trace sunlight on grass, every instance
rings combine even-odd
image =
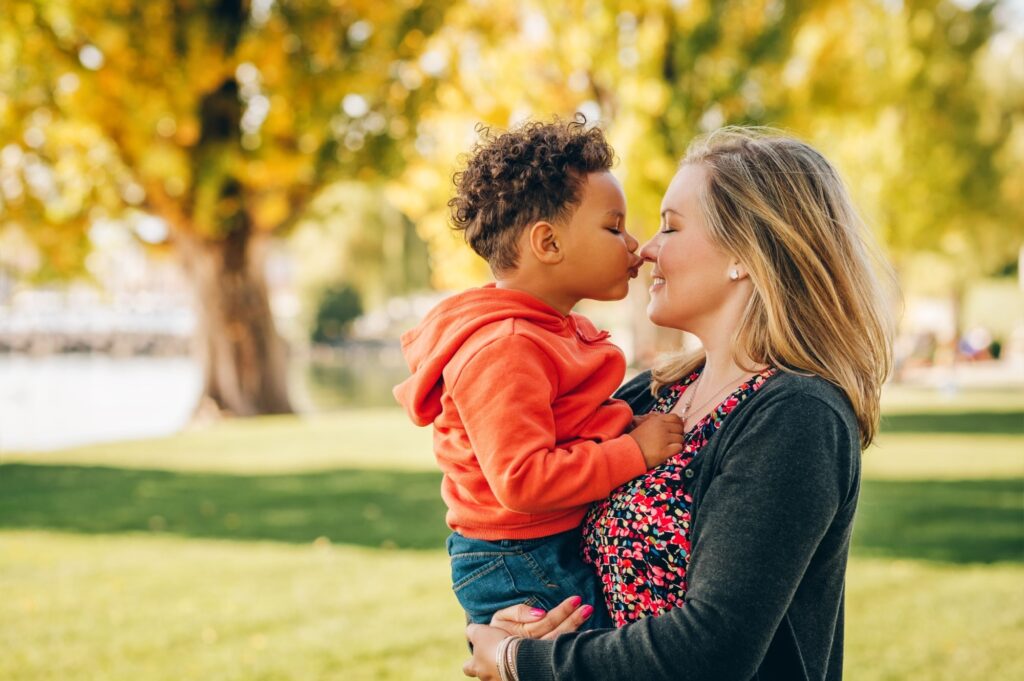
[[[1024,626],[1024,567],[1019,564],[1000,564],[988,566],[955,566],[906,561],[852,559],[848,575],[847,596],[846,677],[854,681],[975,681],[1024,678],[1024,659],[1020,648]]]
[[[0,678],[10,681],[141,679],[148,681],[205,679],[447,679],[465,648],[460,638],[463,616],[449,590],[446,557],[442,552],[375,551],[325,545],[243,544],[153,536],[83,536],[17,532],[0,534],[0,620],[9,624],[0,628]]]
[[[275,417],[223,423],[163,439],[90,446],[60,452],[4,455],[0,469],[0,622],[0,678],[5,681],[168,680],[238,681],[455,679],[465,656],[462,615],[450,592],[438,474],[430,448],[430,430],[413,428],[399,409],[379,409],[312,417]],[[886,417],[878,444],[864,456],[864,484],[848,581],[846,677],[857,681],[972,681],[1023,677],[1024,584],[1024,396],[995,391],[946,396],[900,388],[887,390]]]
[[[237,472],[254,475],[342,468],[401,468],[405,470],[437,470],[432,451],[430,429],[414,427],[398,407],[391,409],[365,410],[313,416],[277,416],[224,422],[189,430],[167,438],[102,444],[52,452],[0,454],[0,462],[63,463],[87,463],[91,465],[124,466],[182,471]]]
[[[966,434],[893,434],[883,432],[873,446],[866,451],[863,457],[863,474],[865,478],[888,479],[964,479],[1006,477],[1024,478],[1024,436],[989,435],[984,433]]]
[[[250,680],[255,679],[354,681],[457,678],[465,653],[462,616],[448,587],[447,560],[442,551],[418,552],[375,550],[317,544],[294,546],[272,543],[237,543],[154,536],[77,536],[54,533],[10,532],[0,535],[0,620],[19,624],[0,628],[0,678],[11,681],[138,679],[157,681],[184,679]],[[997,678],[1021,678],[1024,668],[1018,646],[1024,622],[1024,565],[966,566],[854,558],[848,578],[847,677],[856,680],[978,681]]]
[[[891,414],[913,411],[926,411],[936,413],[956,413],[967,410],[1000,411],[1011,411],[1024,412],[1024,392],[1017,387],[1010,387],[999,389],[978,389],[938,390],[916,386],[894,384],[890,383],[884,386],[882,394],[882,409],[884,413]]]

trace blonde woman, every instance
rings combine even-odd
[[[860,222],[837,172],[823,156],[802,141],[770,132],[729,127],[693,143],[663,198],[660,231],[640,252],[653,267],[649,315],[653,324],[695,333],[704,348],[698,355],[675,357],[624,386],[619,393],[637,413],[677,413],[687,433],[684,452],[621,487],[591,509],[584,526],[584,557],[598,572],[617,629],[573,632],[589,612],[571,599],[542,617],[524,606],[505,609],[488,625],[471,625],[467,631],[475,650],[463,672],[483,679],[562,680],[573,679],[834,680],[842,677],[844,578],[859,487],[861,450],[875,437],[879,416],[879,392],[891,366],[891,329],[885,292]]]

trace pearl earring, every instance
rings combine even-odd
[[[734,281],[738,280],[739,278],[739,271],[736,269],[732,269],[729,274],[729,278]]]

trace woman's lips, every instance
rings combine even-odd
[[[652,293],[656,290],[661,288],[665,283],[665,279],[659,276],[653,276],[651,282],[649,289]]]

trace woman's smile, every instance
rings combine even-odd
[[[651,283],[649,287],[649,292],[653,293],[661,289],[665,285],[666,281],[664,277],[659,274],[652,274]]]

